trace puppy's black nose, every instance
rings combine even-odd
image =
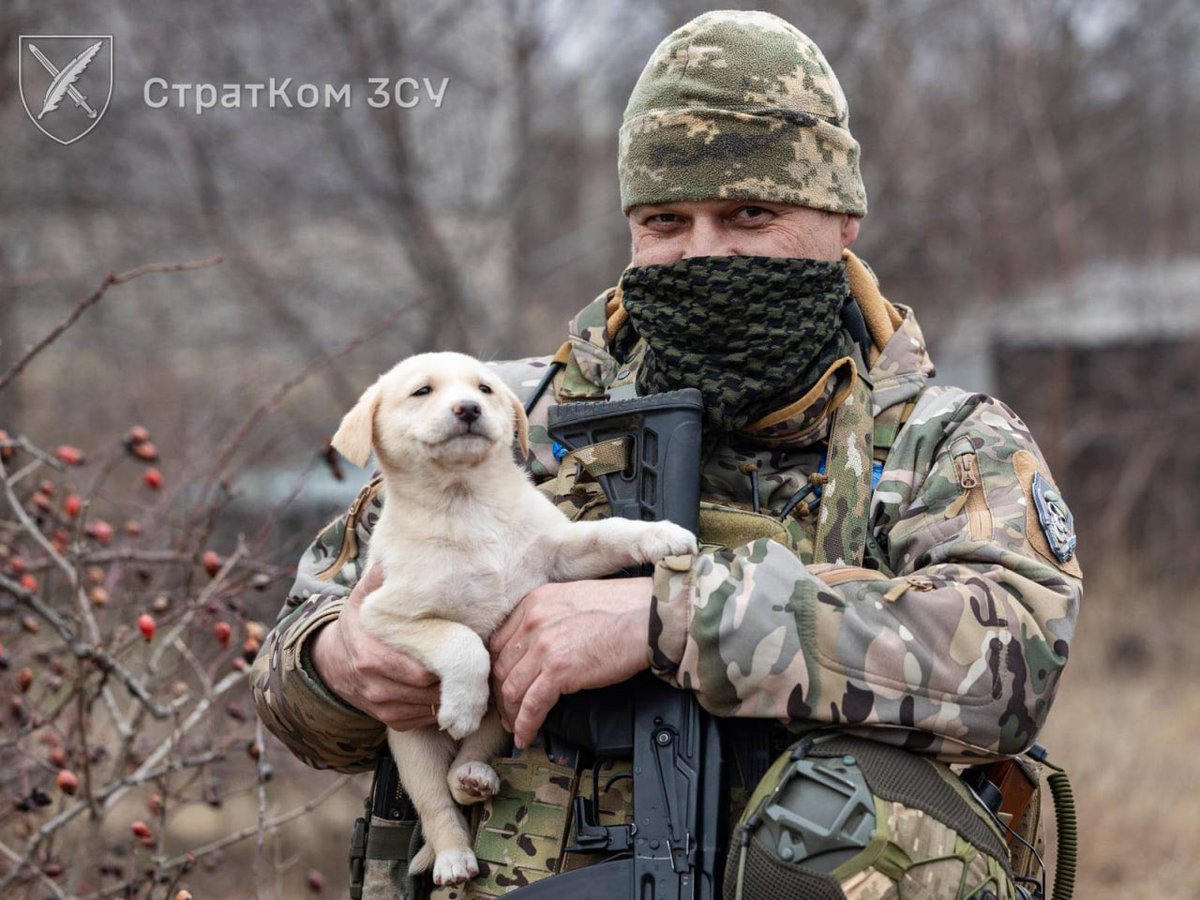
[[[481,413],[481,407],[477,402],[471,401],[462,401],[452,406],[452,411],[457,418],[469,424],[472,423],[480,417]]]

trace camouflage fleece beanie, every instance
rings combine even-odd
[[[848,105],[836,76],[815,43],[789,23],[772,14],[755,11],[714,11],[699,16],[667,36],[654,51],[630,96],[620,131],[619,172],[623,213],[640,204],[723,198],[777,201],[861,216],[868,210],[859,168],[859,146],[848,130]]]

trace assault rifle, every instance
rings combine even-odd
[[[573,810],[575,842],[568,851],[605,853],[606,861],[555,876],[509,893],[514,900],[570,897],[575,900],[717,900],[726,841],[727,792],[720,738],[715,720],[701,709],[690,692],[674,689],[651,675],[642,675],[622,685],[562,698],[544,727],[548,744],[556,751],[568,746],[598,762],[607,759],[632,759],[632,772],[615,774],[609,781],[627,774],[633,782],[633,815],[631,825],[599,825],[595,781],[592,797],[575,797]],[[558,405],[549,410],[550,435],[569,452],[601,445],[607,447],[605,473],[597,475],[614,515],[646,521],[667,519],[698,533],[701,395],[695,388],[633,399]],[[584,466],[568,454],[562,464]]]

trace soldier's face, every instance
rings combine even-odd
[[[765,201],[728,200],[678,201],[630,209],[628,217],[632,240],[632,265],[642,265],[666,263],[699,256],[756,256],[817,259],[835,261],[857,236],[859,224],[857,217],[799,206]]]

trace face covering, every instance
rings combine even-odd
[[[690,258],[671,263],[627,268],[621,280],[622,302],[634,330],[646,343],[645,353],[636,378],[639,396],[687,387],[699,388],[704,398],[705,431],[737,432],[804,395],[837,360],[853,353],[853,341],[842,328],[842,309],[851,299],[844,262],[793,258],[731,256]]]

